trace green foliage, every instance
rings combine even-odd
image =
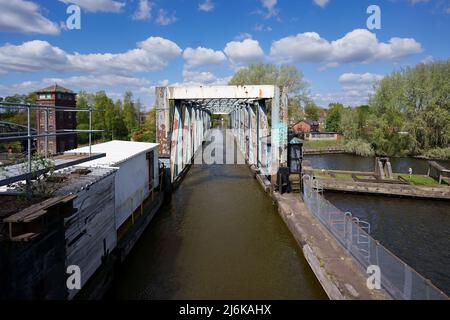
[[[92,117],[92,128],[95,130],[104,130],[104,133],[92,135],[94,139],[110,140],[129,140],[132,135],[139,129],[138,122],[138,116],[140,112],[135,108],[140,107],[140,101],[137,105],[133,102],[131,93],[126,93],[124,99],[124,104],[120,99],[114,103],[112,99],[108,97],[104,91],[100,91],[94,94],[84,92],[80,92],[77,97],[77,109],[87,109],[91,106],[99,112],[93,112]],[[89,114],[85,112],[79,112],[77,115],[77,128],[81,130],[89,130]],[[82,144],[88,142],[88,135],[84,134],[79,136],[79,142]]]
[[[305,115],[308,119],[315,121],[318,121],[319,119],[319,115],[320,109],[312,102],[311,102],[307,104],[304,109]]]
[[[344,109],[343,105],[339,103],[334,103],[329,105],[329,109],[326,120],[326,124],[325,124],[327,132],[341,132],[340,123],[341,125],[341,115]]]
[[[147,115],[145,122],[143,124],[139,130],[134,133],[132,137],[133,141],[146,142],[156,142],[156,108],[153,108]]]
[[[450,141],[450,60],[428,64],[420,64],[413,68],[407,68],[385,77],[379,84],[375,94],[370,100],[370,115],[368,119],[368,126],[370,133],[368,139],[373,142],[377,153],[389,155],[416,155],[433,148],[446,148]]]
[[[133,101],[133,97],[132,93],[128,91],[125,94],[123,102],[123,120],[126,128],[129,133],[131,133],[137,130],[138,128],[138,109],[137,111]]]
[[[294,124],[304,119],[304,114],[302,111],[301,102],[299,98],[297,97],[290,97],[288,100],[288,111],[289,119],[292,124]]]
[[[246,68],[240,69],[229,82],[229,85],[275,85],[287,88],[289,96],[288,111],[291,122],[295,122],[303,118],[303,114],[301,108],[308,103],[312,103],[309,97],[308,84],[304,79],[303,73],[294,66],[283,66],[279,67],[272,64],[262,64],[253,64]],[[270,121],[270,112],[269,114],[269,123]]]
[[[28,181],[19,183],[17,190],[21,191],[26,194],[28,198],[39,197],[47,197],[52,195],[55,191],[46,182],[47,178],[53,174],[55,170],[55,164],[53,160],[46,158],[41,154],[37,154],[32,157],[31,168],[31,179]],[[28,173],[28,162],[24,162],[18,169],[23,173]]]
[[[344,148],[345,152],[352,153],[357,155],[369,157],[370,156],[374,156],[375,154],[374,150],[370,144],[362,140],[358,139],[354,140],[350,140],[345,143]]]
[[[437,148],[428,150],[425,154],[425,158],[426,157],[429,159],[435,159],[450,160],[450,147],[446,147],[448,148]]]
[[[368,106],[362,106],[354,108],[344,108],[340,113],[340,122],[339,126],[340,132],[344,135],[346,139],[366,139],[368,134],[368,118],[370,114],[369,111]]]
[[[0,121],[5,121],[19,124],[27,126],[27,120],[28,118],[26,109],[2,109],[0,113]],[[37,96],[34,92],[26,95],[22,95],[16,94],[12,96],[8,96],[3,99],[5,102],[14,103],[26,103],[35,104],[36,102]],[[31,109],[31,123],[32,127],[35,127],[36,121],[36,113],[35,109]]]
[[[282,87],[286,87],[291,95],[296,96],[306,93],[308,86],[303,77],[303,73],[294,66],[284,66],[278,67],[272,64],[253,64],[246,68],[239,69],[229,82],[230,85],[277,85]]]

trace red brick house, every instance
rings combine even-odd
[[[319,125],[317,122],[308,120],[305,119],[298,122],[292,126],[292,131],[295,133],[302,133],[319,132]]]

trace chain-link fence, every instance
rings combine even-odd
[[[370,236],[370,224],[352,216],[351,212],[343,212],[336,207],[324,198],[322,188],[319,181],[314,179],[308,175],[303,175],[304,197],[304,202],[309,209],[333,235],[339,242],[355,259],[365,272],[369,266],[378,266],[381,273],[381,285],[394,299],[433,300],[448,299],[448,296],[436,287],[428,280],[422,276]]]

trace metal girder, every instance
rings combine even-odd
[[[255,99],[242,99],[232,98],[228,99],[222,98],[217,99],[201,99],[183,100],[183,102],[192,106],[203,110],[209,113],[215,114],[213,113],[227,114],[231,113],[231,112],[242,105],[249,104],[253,104],[255,101]]]
[[[185,87],[167,87],[167,98],[170,100],[189,100],[212,99],[271,99],[275,97],[275,86],[269,85],[250,85],[246,86],[207,86]]]
[[[161,154],[170,155],[170,162],[172,181],[175,181],[190,161],[205,139],[211,126],[211,114],[230,114],[230,126],[236,138],[237,144],[245,157],[249,164],[255,165],[266,175],[272,175],[274,180],[279,167],[286,165],[287,143],[287,92],[282,88],[274,86],[218,86],[206,87],[201,86],[197,87],[164,87],[156,89],[157,105],[157,140],[161,145]],[[271,117],[271,125],[269,126],[266,104],[266,100],[272,100]]]

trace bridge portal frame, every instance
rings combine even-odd
[[[173,183],[190,162],[205,138],[207,133],[211,126],[211,114],[229,114],[232,129],[239,147],[244,154],[249,165],[253,165],[266,175],[272,175],[272,181],[276,181],[276,177],[279,167],[287,165],[288,125],[288,93],[286,88],[269,85],[248,85],[244,86],[198,86],[156,87],[156,135],[157,141],[160,145],[160,157],[170,159],[171,180]],[[271,101],[271,124],[267,112],[267,101]],[[271,142],[270,154],[264,140]]]

